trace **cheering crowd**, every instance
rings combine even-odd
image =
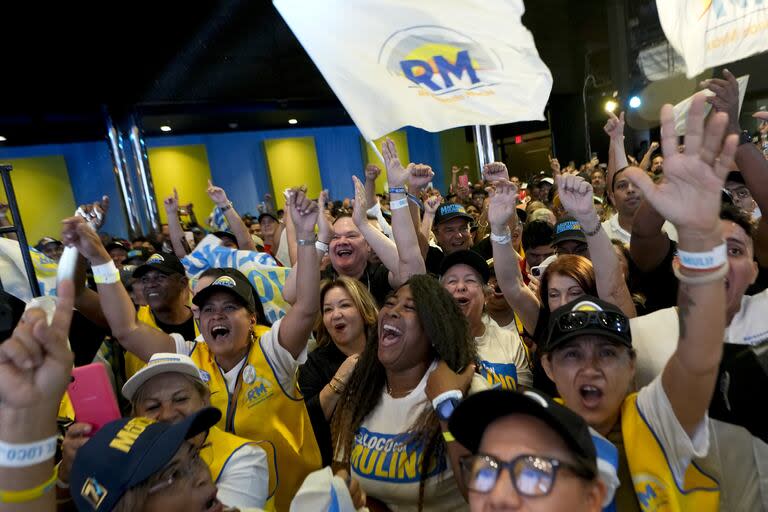
[[[727,72],[707,84],[714,96],[697,95],[688,113],[685,139],[676,136],[671,105],[661,109],[661,140],[637,160],[625,152],[623,115],[611,115],[604,129],[611,142],[606,166],[595,159],[579,167],[550,158],[550,170],[521,179],[498,162],[485,165],[480,183],[470,183],[456,166],[445,194],[433,187],[431,166],[401,162],[391,139],[381,147],[389,192],[376,195],[374,182],[382,170],[371,164],[354,184],[354,199],[309,198],[301,184],[287,191],[284,212],[265,204],[258,216],[240,215],[223,190],[209,182],[207,192],[217,207],[208,227],[175,194],[163,200],[169,224],[153,239],[118,240],[97,232],[108,207],[105,201],[82,207],[80,215],[63,220],[61,237],[41,239],[37,249],[64,266],[63,247],[78,249],[74,271],[59,282],[55,307],[28,307],[0,349],[0,510],[162,511],[281,510],[577,510],[768,510],[768,433],[756,383],[765,384],[765,370],[742,365],[768,339],[767,232],[760,212],[768,210],[768,161],[739,125],[737,80]],[[73,370],[94,362],[106,371],[122,417],[97,426],[79,419],[83,405],[71,388]],[[215,251],[228,263],[199,268],[200,254]],[[265,286],[266,275],[280,271],[286,276],[279,289]],[[242,264],[258,260],[260,273]]]

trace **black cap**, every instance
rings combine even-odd
[[[109,243],[105,246],[105,247],[107,251],[108,252],[114,249],[121,249],[127,252],[131,249],[119,241],[113,241]]]
[[[587,424],[582,417],[564,406],[559,404],[546,395],[537,391],[526,391],[522,392],[495,388],[474,394],[462,401],[450,417],[449,429],[454,438],[472,453],[477,453],[486,428],[495,421],[501,418],[516,414],[532,416],[541,420],[552,428],[565,442],[573,454],[576,464],[582,466],[597,476],[597,460],[596,450]]]
[[[107,424],[78,450],[70,474],[71,495],[79,511],[111,511],[128,490],[142,483],[162,469],[170,462],[185,441],[209,429],[221,419],[221,411],[212,407],[207,407],[174,424],[163,423],[145,418],[124,418]]]
[[[568,241],[577,241],[587,243],[586,236],[580,223],[572,217],[564,217],[555,226],[553,241],[553,245],[557,245],[561,242]]]
[[[585,335],[594,335],[602,337],[631,348],[632,343],[629,319],[617,306],[590,295],[584,295],[552,312],[550,317],[547,341],[542,348],[542,352],[550,352],[567,341],[575,337]],[[584,317],[579,313],[587,313],[589,318],[576,320],[575,316]],[[584,322],[584,326],[579,326],[580,322]]]
[[[176,255],[166,252],[159,252],[150,256],[143,265],[139,266],[134,272],[133,277],[138,279],[151,270],[155,270],[166,275],[179,274],[183,276],[186,275],[184,266]]]
[[[238,245],[237,239],[235,235],[233,233],[226,231],[217,231],[212,233],[213,235],[222,240],[225,238],[227,238],[232,241],[235,245]]]
[[[192,300],[195,305],[202,308],[209,296],[218,291],[225,291],[234,294],[243,304],[252,313],[256,311],[256,295],[253,287],[246,277],[239,271],[233,268],[221,268],[222,275],[217,278],[208,286],[197,292]]]
[[[730,171],[725,180],[725,183],[732,182],[738,183],[741,184],[745,184],[745,182],[742,173],[739,171]]]
[[[454,218],[462,218],[472,223],[475,219],[467,213],[463,205],[455,203],[447,203],[439,206],[434,218],[434,226],[436,226],[443,222],[447,221]]]
[[[276,221],[276,222],[280,222],[276,214],[271,212],[264,212],[259,214],[258,218],[258,222],[261,223],[262,220],[265,216],[270,217]]]
[[[450,268],[458,264],[464,264],[469,266],[478,272],[482,278],[484,284],[487,284],[490,274],[489,266],[486,260],[478,253],[472,250],[458,250],[444,257],[440,267],[440,276],[444,275]]]

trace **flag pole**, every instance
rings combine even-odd
[[[382,164],[386,165],[383,157],[379,150],[375,144],[372,140],[368,140],[367,142],[370,146],[375,154],[380,160]]]

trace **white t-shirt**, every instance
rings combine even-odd
[[[479,358],[481,365],[480,371],[491,386],[501,384],[504,389],[516,389],[518,384],[528,387],[532,386],[533,380],[525,347],[516,330],[515,331],[503,329],[488,315],[483,315],[483,323],[485,327],[484,335],[475,338]]]
[[[633,345],[637,352],[637,367],[636,378],[638,387],[645,385],[661,373],[664,367],[676,349],[679,336],[679,320],[676,306],[660,310],[650,314],[630,319],[630,323]],[[741,307],[725,330],[724,342],[735,344],[754,345],[768,338],[768,289],[756,295],[742,297]]]
[[[418,510],[418,502],[420,475],[419,471],[422,447],[409,448],[407,453],[403,441],[405,433],[425,408],[431,408],[425,390],[428,377],[437,365],[436,361],[430,367],[415,389],[405,397],[395,398],[384,392],[378,405],[363,421],[354,441],[350,461],[352,476],[358,480],[367,494],[383,502],[394,512]],[[457,485],[447,453],[431,472],[425,483],[423,512],[441,512],[469,509]],[[470,393],[487,387],[484,380],[476,374]]]
[[[601,224],[608,235],[610,239],[617,239],[628,245],[630,244],[631,234],[619,225],[618,213],[616,213]],[[669,238],[674,241],[678,241],[678,236],[675,227],[669,222],[666,220],[662,227],[662,231],[666,232]]]
[[[232,507],[252,507],[263,508],[269,496],[269,473],[267,456],[264,450],[258,446],[251,444],[247,444],[235,451],[225,465],[216,484],[218,489],[217,497],[223,503]]]
[[[279,328],[283,319],[281,318],[273,324],[271,328],[261,336],[259,343],[274,372],[276,378],[286,395],[293,397],[297,396],[296,389],[297,370],[300,365],[305,363],[307,358],[307,351],[306,346],[295,360],[290,352],[279,344],[278,339]],[[169,334],[174,340],[177,353],[189,355],[193,349],[196,343],[206,343],[199,338],[195,341],[187,341],[178,333]],[[227,387],[230,394],[234,392],[240,370],[245,362],[245,358],[227,372],[222,372],[227,383]]]

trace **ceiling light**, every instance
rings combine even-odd
[[[7,138],[3,136],[0,136],[0,142],[3,142],[7,140]]]
[[[640,97],[636,95],[630,98],[629,103],[630,108],[634,109],[638,108],[642,105],[642,101]]]
[[[293,119],[289,119],[288,122],[289,124],[294,125],[298,123],[297,119],[291,118]]]
[[[238,123],[234,122],[232,122],[228,124],[229,128],[234,129],[238,128]]]
[[[609,100],[605,102],[604,108],[606,112],[613,112],[617,109],[618,105],[616,101],[610,100]]]
[[[164,125],[160,127],[160,130],[163,132],[169,132],[172,130],[170,126],[166,125]]]

